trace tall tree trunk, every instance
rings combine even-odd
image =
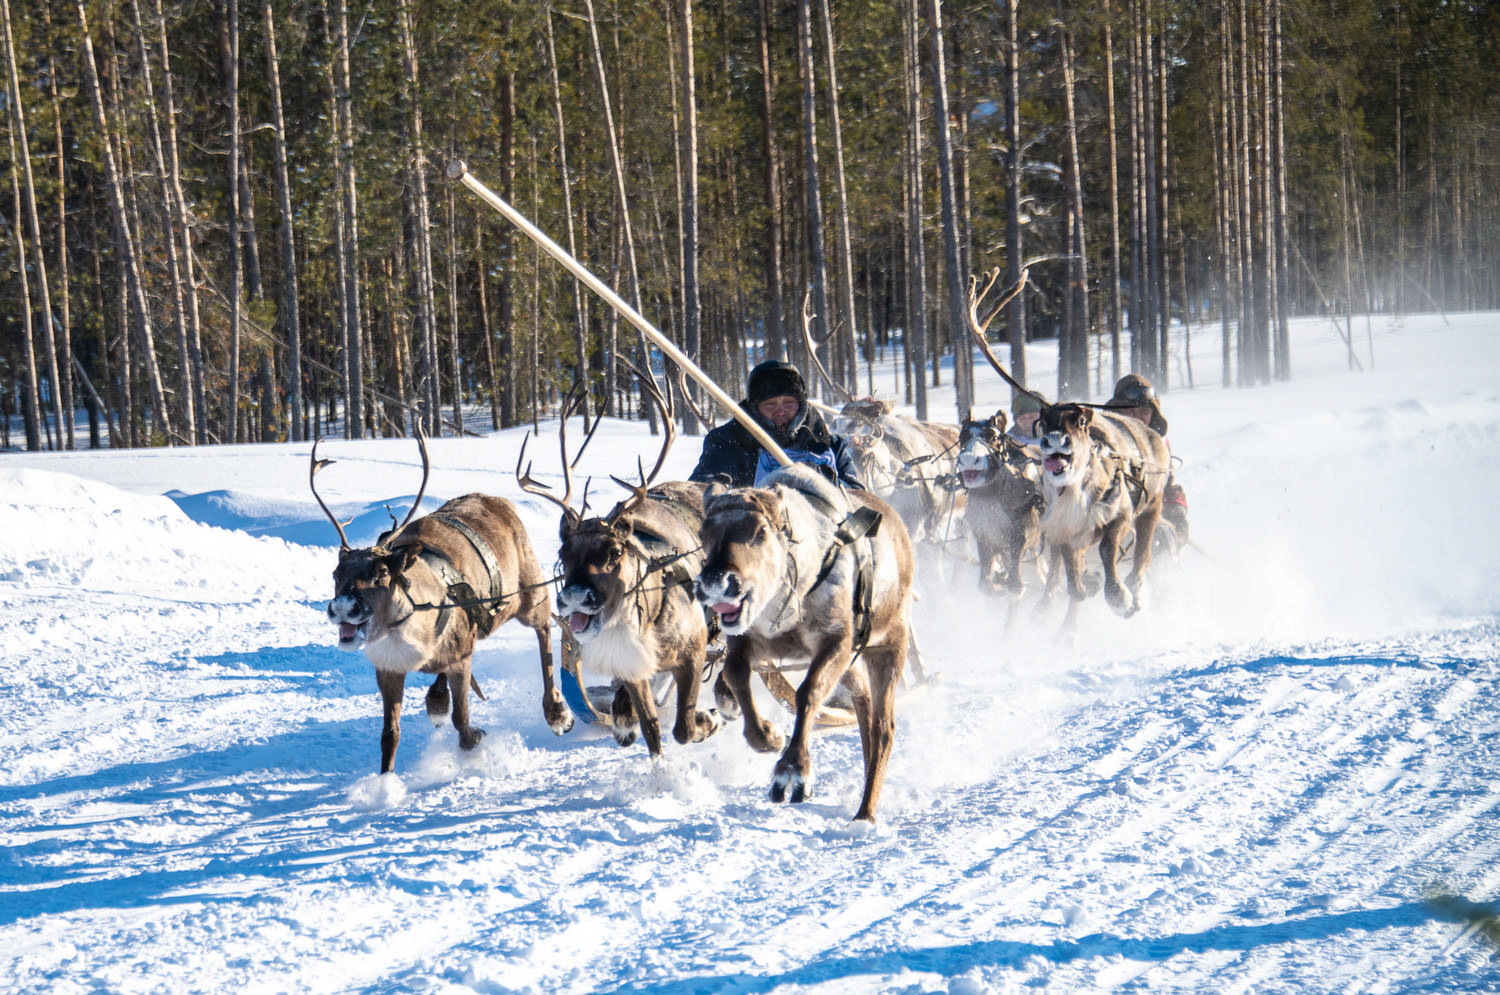
[[[220,0],[220,56],[228,118],[229,152],[228,157],[229,232],[230,254],[230,326],[229,331],[230,353],[228,383],[227,441],[232,444],[239,441],[241,334],[243,299],[243,283],[240,170],[241,164],[238,77],[238,0]]]
[[[197,438],[197,420],[203,414],[195,409],[193,374],[187,332],[186,309],[187,299],[194,290],[183,281],[180,245],[175,236],[176,220],[169,210],[167,214],[166,257],[173,301],[173,331],[177,342],[179,358],[179,407],[185,439],[191,445]],[[130,8],[139,44],[142,72],[150,99],[144,102],[148,120],[148,132],[154,173],[165,203],[171,205],[170,181],[164,152],[163,127],[156,112],[157,103],[152,74],[149,44],[138,3],[132,0]],[[167,66],[167,54],[162,52],[163,65]]]
[[[274,157],[280,226],[281,279],[282,289],[281,310],[287,336],[288,356],[286,375],[290,441],[305,441],[302,386],[302,346],[294,216],[292,208],[285,125],[274,14],[271,0],[262,0],[267,44],[267,81],[272,101]]]
[[[692,0],[679,0],[679,19],[681,64],[679,68],[683,113],[679,145],[683,166],[682,228],[683,250],[683,348],[688,357],[696,361],[701,358],[701,330],[702,312],[699,276],[699,241],[698,122],[696,103],[696,77],[694,51]],[[694,435],[698,432],[692,420],[684,418],[683,434]]]
[[[422,417],[423,430],[432,438],[443,434],[440,357],[435,309],[435,290],[431,244],[431,214],[426,177],[427,173],[416,46],[411,21],[410,0],[398,0],[397,11],[403,66],[401,90],[406,106],[404,129],[407,134],[407,176],[413,222],[412,243],[417,335],[421,344],[418,393],[424,403]],[[461,410],[455,397],[455,424],[461,426]],[[455,381],[453,388],[456,395],[458,386]]]
[[[36,186],[31,164],[31,156],[13,37],[9,0],[0,0],[0,21],[3,25],[12,136],[12,163],[18,165],[23,188],[17,206],[23,208],[37,287],[36,299],[42,324],[42,338],[51,404],[52,420],[58,432],[56,448],[63,448],[66,432],[53,313],[42,242],[42,234],[36,196]],[[26,338],[27,363],[32,363],[32,335],[28,327]],[[29,295],[23,295],[23,307],[28,325],[31,311]],[[34,387],[36,373],[33,366],[30,378]],[[25,284],[25,264],[19,268]],[[20,225],[18,220],[16,226],[19,243]],[[14,216],[19,219],[21,210]]]
[[[560,185],[565,219],[566,245],[570,254],[577,258],[577,251],[572,194],[573,186],[568,160],[568,141],[561,90],[561,78],[557,60],[552,16],[550,7],[545,17],[548,62],[552,85],[553,108],[557,134],[557,153]],[[569,279],[568,283],[572,295],[574,332],[577,354],[576,382],[584,384],[589,382],[586,314],[580,281]],[[589,413],[587,406],[583,412],[586,418]]]
[[[1018,285],[1023,269],[1021,206],[1022,153],[1020,141],[1020,77],[1019,0],[1005,0],[1004,83],[1004,118],[1006,157],[1004,182],[1006,207],[1006,284],[1011,287]],[[1015,293],[1004,310],[1009,340],[1009,357],[1012,376],[1020,383],[1029,384],[1025,351],[1026,331],[1025,293]]]
[[[766,161],[764,194],[767,217],[766,242],[766,279],[768,298],[765,320],[766,359],[784,359],[788,355],[784,327],[785,312],[783,243],[781,189],[781,154],[775,131],[775,80],[770,52],[771,18],[771,0],[759,0],[757,24],[761,77],[761,133],[762,151]]]
[[[815,345],[823,354],[822,365],[827,368],[829,328],[827,274],[819,170],[816,115],[816,82],[812,54],[810,0],[797,0],[798,58],[802,86],[801,119],[803,135],[804,169],[803,173],[809,274],[814,309],[812,331]]]
[[[943,27],[940,0],[927,0],[927,14],[931,51],[931,72],[933,80],[933,121],[938,164],[948,297],[948,319],[954,347],[954,379],[958,420],[966,419],[973,406],[972,348],[967,340],[967,304],[966,275],[960,266],[960,238],[956,200]]]
[[[1064,292],[1067,303],[1065,310],[1070,325],[1065,334],[1066,350],[1059,358],[1059,397],[1080,397],[1088,395],[1088,347],[1089,315],[1087,289],[1086,244],[1084,233],[1084,204],[1078,146],[1072,35],[1065,27],[1059,32],[1065,114],[1066,150],[1064,173],[1068,215],[1065,269],[1067,276]]]
[[[347,0],[337,0],[334,23],[334,131],[335,170],[338,180],[338,261],[340,292],[341,337],[344,353],[344,391],[346,438],[363,439],[365,418],[363,391],[364,363],[360,302],[359,269],[358,201],[354,160],[352,90]]]
[[[57,197],[56,231],[57,263],[55,268],[58,290],[57,300],[60,334],[58,338],[61,400],[63,410],[71,413],[66,420],[66,449],[76,449],[73,412],[75,408],[73,372],[76,361],[73,354],[68,245],[67,198]],[[48,73],[48,90],[53,116],[57,190],[68,189],[67,155],[62,121],[63,117],[57,79],[58,73]],[[51,0],[42,6],[47,39],[56,39],[51,13]],[[90,413],[91,444],[95,449],[100,445],[96,418]],[[95,400],[95,404],[102,408],[102,402]]]
[[[914,389],[916,417],[924,421],[929,419],[926,372],[927,352],[925,320],[926,275],[923,223],[923,168],[921,114],[922,97],[919,42],[920,0],[910,0],[903,11],[905,64],[903,73],[906,91],[907,132],[906,197],[907,236],[905,265],[907,276],[905,342],[910,365],[909,378]]]
[[[1106,97],[1106,120],[1109,161],[1110,246],[1108,299],[1111,358],[1111,383],[1117,382],[1122,376],[1121,337],[1122,327],[1120,204],[1113,39],[1113,18],[1111,4],[1106,1],[1104,23],[1104,61]]]
[[[838,288],[842,311],[839,340],[841,344],[840,354],[843,360],[840,370],[845,388],[852,393],[858,392],[857,348],[859,338],[853,279],[853,263],[841,117],[837,62],[830,6],[827,0],[819,0],[819,14],[823,27],[823,48],[828,77],[827,100],[831,134],[833,167],[835,175],[836,213],[838,220],[839,257]]]
[[[154,0],[152,13],[158,56],[162,65],[163,134],[167,164],[167,181],[168,211],[173,220],[174,238],[179,244],[184,290],[183,304],[187,352],[182,362],[189,368],[192,384],[193,406],[196,413],[195,442],[200,445],[209,442],[209,414],[206,379],[203,367],[201,321],[196,273],[197,267],[192,245],[192,220],[188,212],[181,180],[182,173],[177,132],[177,109],[174,79],[170,63],[165,19],[160,0]]]
[[[82,35],[82,51],[86,81],[105,160],[106,184],[109,193],[120,265],[123,273],[122,290],[127,311],[122,316],[127,328],[133,328],[141,353],[140,362],[149,390],[153,418],[166,446],[173,443],[173,428],[165,401],[165,395],[155,350],[154,339],[134,237],[129,226],[122,179],[115,157],[112,133],[107,119],[86,12],[82,0],[74,0]],[[128,366],[121,369],[122,379],[128,383]]]

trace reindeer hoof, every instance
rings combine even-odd
[[[793,804],[803,803],[811,794],[810,785],[798,771],[791,769],[778,771],[773,780],[769,795],[770,800],[775,803],[782,803],[788,801]]]
[[[732,691],[721,677],[715,683],[714,693],[717,710],[724,722],[735,721],[741,717],[741,711],[740,706]]]
[[[460,731],[459,741],[461,749],[466,751],[475,749],[483,739],[485,735],[484,729],[470,728],[469,729]]]
[[[624,747],[632,745],[638,737],[638,725],[615,722],[611,728],[612,734],[618,745]]]

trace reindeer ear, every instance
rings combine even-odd
[[[1008,426],[1008,420],[1004,410],[998,410],[992,420],[996,427],[997,431],[1003,434],[1006,430]]]
[[[1094,412],[1092,408],[1084,407],[1080,407],[1080,428],[1087,429],[1092,421]]]
[[[729,490],[730,478],[725,474],[717,474],[714,480],[710,482],[705,490],[703,498],[703,508],[705,512],[712,501]]]

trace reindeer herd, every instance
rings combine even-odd
[[[1004,411],[952,425],[917,422],[872,399],[849,399],[833,423],[855,448],[866,490],[841,489],[805,464],[787,465],[755,487],[656,481],[674,440],[672,411],[652,379],[637,372],[666,429],[657,463],[636,482],[612,478],[629,493],[604,516],[573,508],[573,480],[564,429],[576,399],[565,402],[558,428],[564,485],[560,496],[532,478],[523,447],[515,472],[520,488],[559,507],[558,576],[543,571],[514,506],[498,497],[470,493],[414,519],[422,490],[407,517],[367,549],[353,549],[313,480],[326,463],[313,447],[309,484],[342,543],[327,615],[338,625],[341,648],[364,651],[375,669],[383,704],[380,772],[394,770],[405,678],[414,673],[433,675],[425,706],[435,724],[451,720],[464,750],[474,749],[485,734],[470,723],[469,691],[482,695],[472,673],[473,647],[496,627],[513,618],[536,632],[542,674],[542,711],[552,732],[563,736],[576,724],[554,669],[551,625],[560,625],[565,669],[608,679],[613,692],[600,716],[621,746],[643,737],[651,757],[662,755],[658,687],[676,686],[672,736],[679,744],[702,741],[738,719],[750,749],[778,754],[769,799],[799,803],[812,794],[811,735],[831,697],[846,701],[858,726],[864,762],[864,792],[854,819],[873,823],[894,741],[896,697],[914,644],[910,618],[917,550],[973,552],[982,590],[1013,606],[1031,582],[1048,598],[1061,586],[1069,598],[1066,626],[1074,625],[1079,605],[1102,588],[1109,607],[1127,617],[1138,611],[1171,458],[1163,439],[1140,422],[1075,402],[1043,406],[1034,446],[1008,435]],[[775,691],[788,673],[805,675],[782,700],[795,715],[789,736],[763,713],[752,691],[757,674]],[[971,330],[984,345],[978,294],[970,287]],[[419,439],[425,486],[430,465],[425,440]],[[712,677],[713,708],[698,698]],[[1128,554],[1133,564],[1122,580],[1118,561]]]

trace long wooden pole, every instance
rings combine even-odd
[[[670,359],[684,369],[723,407],[731,413],[783,467],[793,463],[772,437],[683,352],[607,285],[592,274],[573,256],[550,238],[510,205],[473,176],[462,161],[455,159],[447,167],[448,179],[461,182],[528,236],[637,328]]]

